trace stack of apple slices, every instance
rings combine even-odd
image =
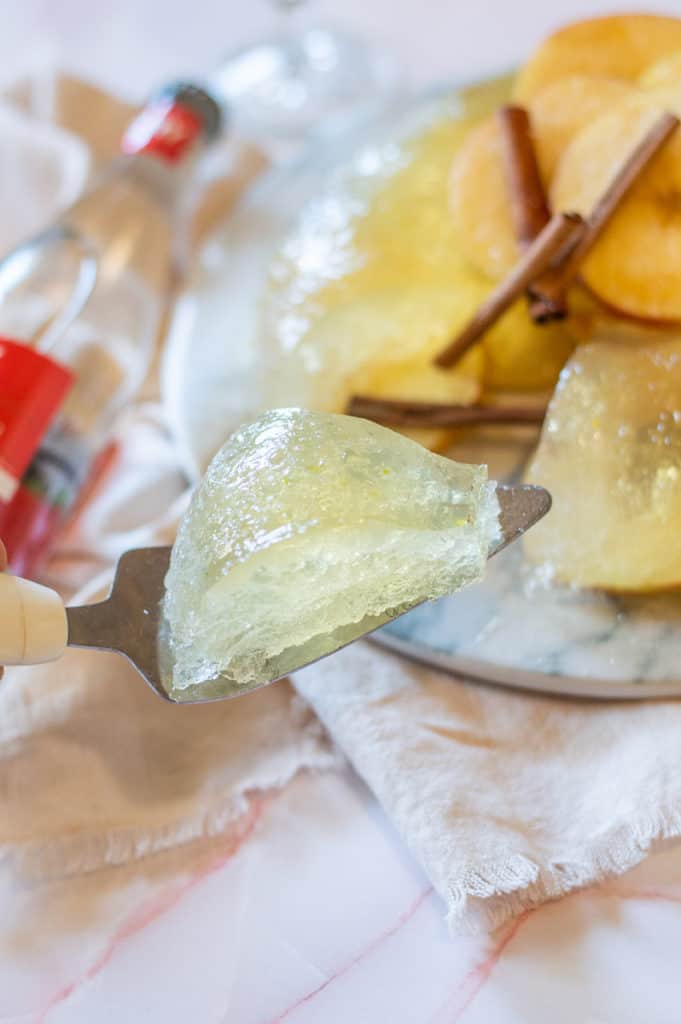
[[[681,134],[676,131],[637,180],[579,269],[582,281],[603,304],[586,317],[588,344],[577,350],[561,375],[527,479],[549,487],[555,500],[551,515],[524,542],[529,558],[550,567],[560,581],[618,591],[649,591],[680,586],[681,548],[676,537],[681,517]],[[514,96],[529,109],[541,176],[554,209],[572,209],[588,217],[607,183],[663,110],[681,115],[681,20],[632,14],[569,25],[545,42],[517,77]],[[476,215],[498,194],[500,170],[496,122],[489,121],[470,135],[456,159],[452,177],[452,209],[467,258],[490,277],[503,275],[518,256],[507,204],[497,201],[481,227]]]
[[[299,405],[322,411],[343,412],[358,394],[395,407],[393,419],[429,447],[441,450],[451,438],[441,408],[483,409],[506,393],[547,395],[561,376],[529,477],[554,492],[554,512],[532,532],[527,551],[534,560],[550,563],[558,578],[582,585],[638,590],[672,585],[681,575],[673,526],[681,509],[681,163],[681,132],[673,128],[642,166],[584,257],[567,294],[568,318],[538,325],[522,295],[480,333],[479,341],[450,366],[438,358],[525,257],[510,199],[497,109],[510,100],[527,111],[539,185],[549,211],[574,211],[592,225],[598,202],[661,117],[681,114],[681,18],[626,14],[579,22],[562,28],[543,43],[515,77],[463,93],[459,107],[412,134],[364,148],[305,209],[275,257],[261,311],[265,405]],[[428,407],[440,406],[428,425]]]
[[[548,38],[519,73],[512,94],[529,112],[540,172],[553,209],[572,210],[587,216],[628,154],[663,110],[681,115],[681,19],[644,15],[620,15],[571,24]],[[678,132],[632,190],[582,267],[582,279],[599,299],[625,314],[648,319],[681,320],[681,137]],[[492,117],[471,131],[454,161],[451,179],[451,210],[462,250],[471,264],[492,279],[505,275],[518,258],[502,167],[498,125]]]

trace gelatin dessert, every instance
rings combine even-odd
[[[681,515],[681,337],[676,341],[661,341],[643,346],[606,342],[581,347],[565,368],[548,410],[541,440],[528,472],[528,480],[546,486],[553,495],[553,511],[524,538],[525,551],[532,560],[547,565],[559,579],[583,586],[630,591],[644,591],[681,586],[681,545],[677,539]]]
[[[212,462],[181,523],[166,580],[165,612],[174,671],[168,688],[175,700],[191,699],[193,693],[227,694],[253,688],[284,675],[299,664],[321,657],[419,603],[448,594],[480,578],[498,528],[498,502],[484,466],[462,465],[431,453],[398,433],[357,418],[282,408],[267,413],[232,436]]]

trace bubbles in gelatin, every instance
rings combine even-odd
[[[175,699],[239,692],[263,684],[328,653],[422,601],[440,597],[482,577],[489,541],[496,531],[498,506],[484,466],[461,465],[433,454],[395,432],[360,419],[292,409],[270,411],[231,437],[213,460],[181,523],[166,581],[165,613],[174,668],[167,686]]]
[[[535,561],[551,564],[558,578],[580,585],[619,590],[649,590],[681,585],[681,544],[677,538],[681,519],[681,338],[640,345],[606,342],[580,347],[566,366],[549,408],[540,444],[529,471],[528,480],[545,486],[553,495],[553,506],[549,515],[530,532],[524,541],[526,553]]]

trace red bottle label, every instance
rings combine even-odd
[[[17,489],[20,480],[65,398],[73,381],[73,373],[48,357],[25,345],[0,337],[0,502],[9,502]]]
[[[202,129],[201,119],[193,110],[172,99],[162,99],[147,107],[132,121],[125,133],[121,142],[121,150],[127,154],[147,153],[172,163],[178,161],[199,135]]]
[[[8,504],[0,507],[0,535],[6,547],[10,571],[32,579],[52,553],[58,539],[72,515],[80,492],[91,468],[92,458],[86,442],[81,438],[58,426],[51,431],[32,461],[12,501]]]
[[[0,506],[0,532],[8,554],[8,568],[15,574],[31,579],[39,571],[62,529],[65,516],[63,506],[51,503],[39,494],[22,484],[18,489],[11,503],[7,506]]]

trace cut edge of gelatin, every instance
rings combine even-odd
[[[344,416],[277,409],[241,432],[217,456],[184,519],[173,554],[165,605],[173,664],[164,681],[171,698],[180,701],[235,695],[257,688],[329,654],[423,602],[439,598],[481,578],[489,549],[500,533],[495,486],[488,481],[486,467],[460,465],[430,453],[388,429]],[[248,504],[233,471],[237,465],[261,467],[241,484],[255,489]],[[303,491],[307,485],[320,509],[320,522],[311,522]],[[222,555],[208,554],[197,520],[200,515],[212,526],[206,537]],[[253,531],[250,543],[233,543],[240,529]],[[299,496],[284,493],[291,479],[298,482]],[[263,536],[274,539],[263,546],[252,543]],[[282,503],[273,520],[272,501]],[[269,446],[264,463],[262,445]],[[229,561],[239,549],[242,557]]]

